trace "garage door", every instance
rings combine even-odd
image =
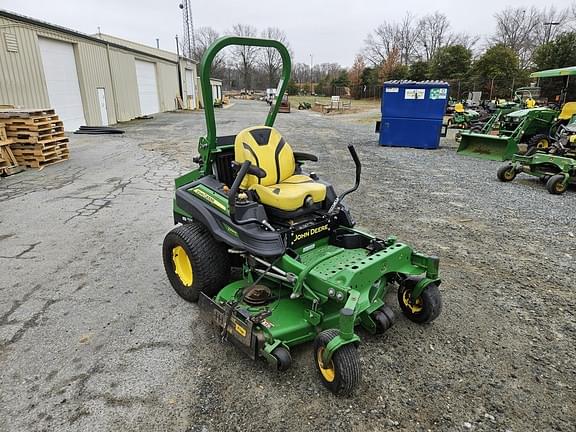
[[[195,87],[193,71],[188,69],[185,70],[186,81],[186,85],[187,95],[190,99],[189,108],[194,109],[196,108],[195,93]]]
[[[136,60],[136,68],[138,91],[140,102],[141,114],[146,115],[160,112],[159,106],[158,89],[157,83],[155,63],[138,60]]]
[[[55,109],[61,120],[63,121],[65,130],[75,130],[80,126],[86,124],[85,120],[75,59],[74,49],[72,44],[51,39],[45,38],[39,38],[39,44],[50,104],[50,108]]]

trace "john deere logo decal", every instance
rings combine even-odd
[[[195,188],[191,190],[191,192],[214,207],[215,207],[224,212],[227,212],[227,209],[225,205],[214,197],[205,191],[199,188]]]
[[[293,234],[291,239],[292,247],[298,247],[305,243],[312,241],[320,237],[323,237],[323,234],[327,234],[329,231],[329,224],[323,224],[321,225],[304,229],[304,230],[297,232]]]

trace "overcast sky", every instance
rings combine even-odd
[[[562,8],[570,5],[572,0],[480,0],[474,1],[432,0],[314,0],[292,0],[288,1],[266,0],[191,0],[195,27],[210,26],[222,33],[238,22],[254,25],[260,30],[268,26],[279,27],[286,32],[295,56],[294,62],[309,62],[312,53],[314,63],[337,62],[345,66],[351,65],[355,56],[362,48],[364,39],[369,32],[385,20],[401,19],[408,10],[420,16],[437,10],[448,15],[454,31],[486,36],[494,30],[493,13],[508,6],[520,6],[524,7],[550,5]],[[57,0],[0,0],[0,8],[5,9],[90,34],[96,33],[99,25],[102,32],[154,46],[156,38],[160,39],[160,48],[175,51],[175,34],[182,34],[182,21],[179,0]]]

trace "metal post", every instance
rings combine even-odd
[[[313,93],[313,56],[314,55],[310,54],[310,95],[314,94]]]
[[[492,100],[493,91],[494,85],[494,78],[492,78],[491,81],[490,94],[489,99]]]
[[[514,76],[512,80],[511,93],[511,99],[513,99],[514,95],[515,78]]]
[[[545,26],[548,26],[548,30],[547,30],[545,43],[547,44],[549,42],[551,34],[551,30],[552,26],[555,26],[560,24],[560,22],[547,22],[542,24]]]

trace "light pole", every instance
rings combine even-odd
[[[546,38],[545,43],[547,44],[549,41],[551,34],[551,30],[553,25],[554,26],[560,25],[560,22],[547,22],[543,23],[544,26],[548,26],[548,29],[546,33]]]
[[[313,78],[312,74],[313,68],[313,56],[314,55],[310,54],[310,95],[312,95],[314,93],[313,88]]]

